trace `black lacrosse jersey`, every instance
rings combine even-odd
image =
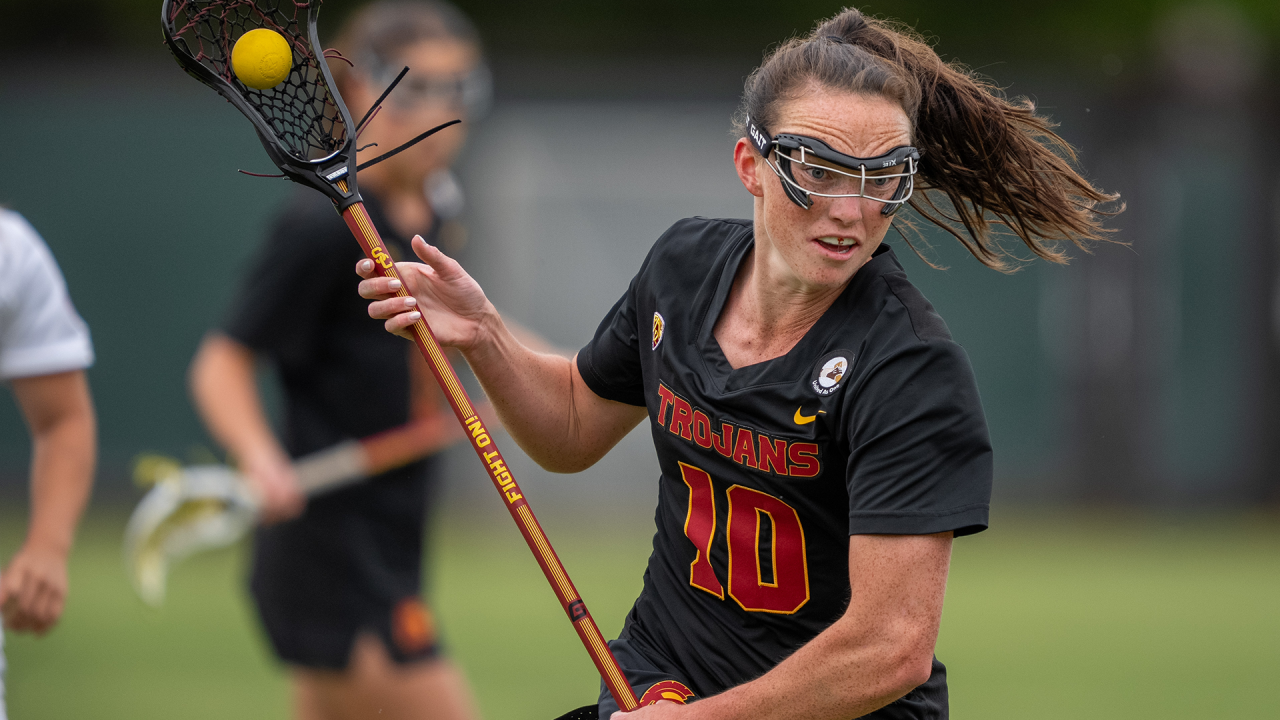
[[[908,281],[892,250],[883,244],[807,334],[784,356],[737,369],[731,368],[712,333],[739,267],[754,245],[751,221],[695,218],[678,222],[658,240],[628,289],[600,325],[593,340],[578,355],[577,365],[587,385],[601,397],[647,408],[661,469],[656,536],[641,592],[621,636],[657,666],[704,698],[760,676],[841,617],[849,599],[848,551],[850,534],[971,534],[986,528],[992,479],[992,454],[984,416],[969,360],[927,300]],[[935,660],[933,679],[867,718],[946,717],[945,668]]]
[[[331,202],[320,193],[302,189],[293,195],[289,205],[272,226],[270,237],[260,250],[222,327],[224,333],[273,362],[285,397],[282,442],[294,458],[323,449],[345,440],[368,436],[408,422],[410,413],[410,351],[402,339],[386,332],[382,322],[368,316],[368,301],[359,296],[354,268],[364,253]],[[364,198],[366,208],[394,259],[413,258],[408,239],[399,236],[387,221],[375,196]],[[423,238],[435,243],[436,226]]]

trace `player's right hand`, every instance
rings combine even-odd
[[[289,458],[278,450],[263,450],[240,459],[240,468],[253,494],[259,502],[259,520],[265,525],[297,517],[305,508],[306,501]]]
[[[435,247],[427,244],[420,236],[415,236],[411,245],[423,263],[396,263],[396,269],[400,277],[399,281],[376,274],[373,262],[367,259],[357,262],[356,271],[364,279],[359,285],[359,295],[370,300],[369,313],[371,317],[384,320],[387,331],[412,339],[410,327],[425,313],[436,339],[441,345],[458,348],[465,353],[480,343],[489,324],[497,319],[497,314],[480,287],[458,264]],[[397,296],[402,281],[409,297]]]
[[[30,632],[41,636],[55,625],[63,611],[68,585],[66,552],[28,540],[0,575],[0,612],[6,629],[18,632]]]

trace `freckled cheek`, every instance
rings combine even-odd
[[[872,243],[878,243],[885,237],[892,223],[892,218],[882,215],[878,205],[874,208],[868,208],[863,217],[863,227],[865,228],[867,240]]]
[[[813,222],[813,218],[809,211],[797,206],[784,196],[779,202],[769,202],[767,207],[766,220],[766,227],[770,236],[777,244],[793,246],[803,245],[809,234],[808,229]]]

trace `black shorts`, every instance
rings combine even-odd
[[[255,530],[250,588],[268,638],[278,657],[286,663],[310,668],[340,670],[346,669],[355,637],[363,632],[378,635],[393,660],[402,664],[434,658],[440,652],[432,615],[421,599],[423,537],[434,458],[384,474],[365,482],[311,499],[302,517]]]

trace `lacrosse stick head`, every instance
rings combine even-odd
[[[149,605],[158,606],[163,602],[169,568],[187,555],[203,550],[224,546],[235,542],[253,525],[257,512],[257,504],[238,473],[223,465],[204,465],[181,467],[175,465],[166,468],[131,515],[125,534],[124,550],[126,566],[136,592]]]
[[[340,210],[360,200],[356,185],[355,125],[338,92],[319,42],[316,25],[321,0],[163,0],[162,24],[166,45],[186,72],[221,94],[251,121],[271,160],[287,178],[321,191],[333,200]],[[263,27],[281,34],[292,49],[292,70],[281,84],[267,89],[256,89],[243,84],[232,69],[232,47],[246,32]]]

